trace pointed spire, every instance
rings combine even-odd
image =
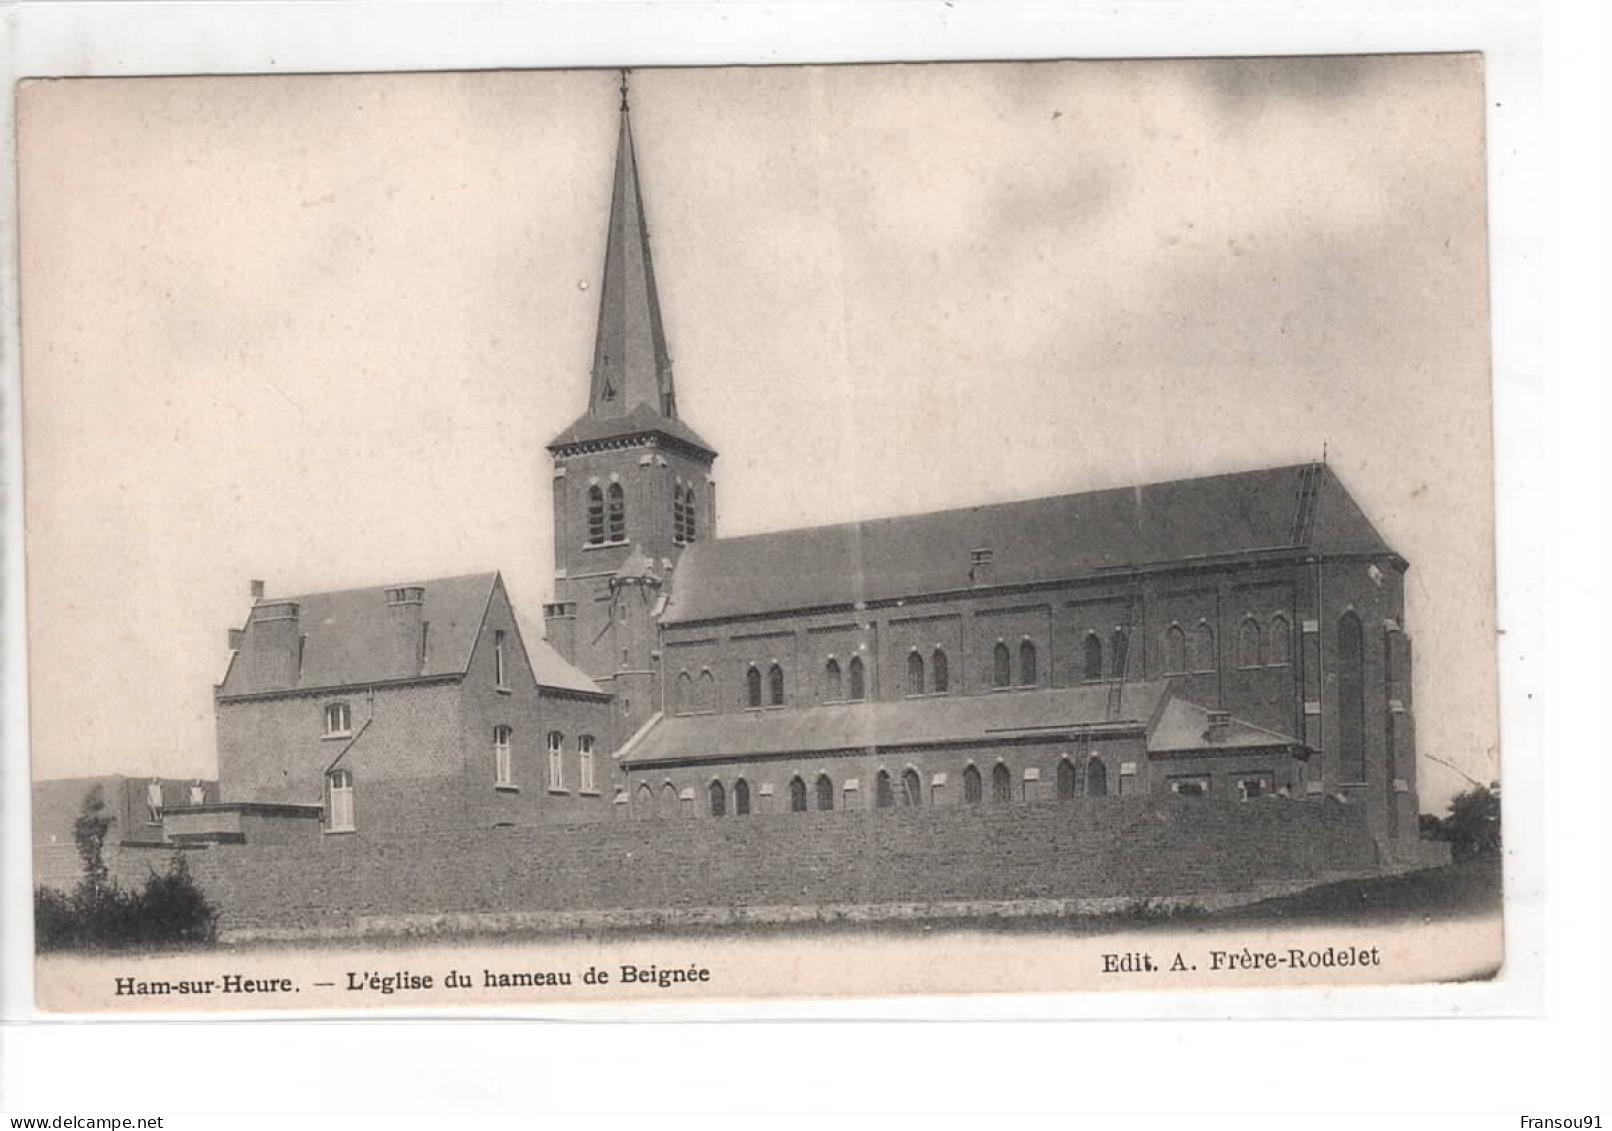
[[[619,134],[588,413],[597,418],[625,417],[640,405],[647,405],[660,416],[676,419],[675,392],[658,299],[630,123],[626,71],[622,72]]]

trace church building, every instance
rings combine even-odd
[[[591,379],[583,414],[551,441],[555,581],[541,640],[523,631],[497,574],[383,585],[347,593],[257,600],[217,694],[221,804],[298,806],[327,833],[359,832],[369,821],[486,824],[590,820],[732,820],[812,811],[1038,804],[1176,795],[1210,804],[1362,806],[1378,844],[1415,842],[1418,805],[1403,559],[1386,544],[1330,467],[1315,463],[735,538],[720,538],[714,450],[685,420],[677,399],[624,91]]]

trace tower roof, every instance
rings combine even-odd
[[[587,412],[554,440],[550,448],[645,432],[660,432],[714,454],[710,446],[678,419],[674,381],[660,309],[631,128],[624,75],[616,159],[588,407]]]

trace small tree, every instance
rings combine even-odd
[[[82,884],[90,888],[105,889],[108,883],[108,870],[104,854],[105,840],[113,820],[107,813],[101,785],[97,783],[86,793],[79,815],[74,822],[74,841],[83,863],[84,873]]]
[[[1452,798],[1444,825],[1455,859],[1462,860],[1499,852],[1502,844],[1499,782],[1485,786],[1479,785]]]

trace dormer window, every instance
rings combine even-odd
[[[391,588],[386,591],[387,605],[423,604],[424,594],[424,587],[407,587]]]
[[[349,737],[351,733],[351,717],[349,705],[345,702],[329,703],[324,710],[324,737],[329,738]]]

